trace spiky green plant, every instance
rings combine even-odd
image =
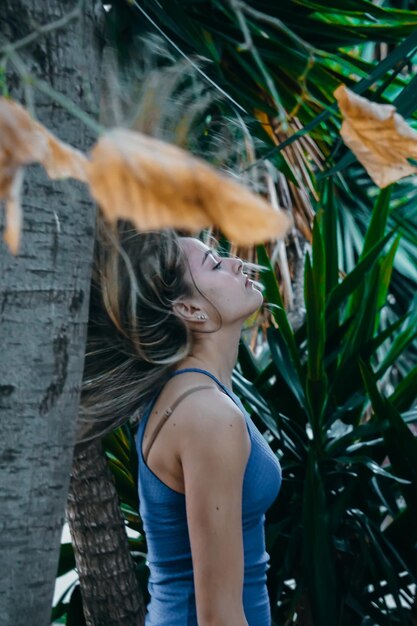
[[[256,359],[242,340],[234,385],[255,421],[281,459],[284,479],[281,494],[267,515],[267,545],[271,558],[268,581],[274,624],[288,623],[341,626],[355,624],[412,625],[417,575],[416,543],[417,467],[417,440],[409,426],[417,422],[417,366],[409,370],[392,393],[383,388],[388,374],[416,335],[417,310],[413,309],[380,332],[379,318],[384,311],[398,239],[392,230],[385,233],[388,217],[390,190],[382,192],[376,201],[363,249],[354,268],[340,280],[337,265],[337,232],[339,218],[331,184],[327,184],[314,224],[312,257],[306,256],[305,279],[306,323],[294,333],[287,319],[277,283],[264,247],[258,247],[259,260],[265,268],[265,297],[276,323],[267,330],[267,343]],[[135,446],[127,427],[106,438],[106,447],[127,524],[142,534],[137,508]],[[132,543],[142,587],[146,588],[145,539],[142,535]]]
[[[256,360],[243,344],[240,359],[241,374],[236,374],[237,388],[252,410],[259,427],[268,430],[272,447],[282,459],[284,480],[282,492],[268,515],[268,546],[272,556],[269,585],[275,624],[288,623],[343,626],[353,624],[412,624],[416,603],[415,586],[417,575],[415,514],[417,502],[417,439],[408,425],[417,422],[417,367],[410,369],[394,392],[383,391],[386,375],[416,335],[417,310],[413,309],[380,332],[379,318],[384,311],[398,240],[393,231],[386,233],[390,191],[380,192],[357,264],[340,282],[337,267],[337,207],[330,183],[322,193],[322,205],[317,213],[314,226],[312,257],[306,256],[305,279],[306,322],[295,334],[290,328],[272,269],[265,278],[267,298],[273,309],[276,326],[269,329],[263,354]],[[263,248],[259,248],[260,261],[268,268],[269,260]]]

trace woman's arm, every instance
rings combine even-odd
[[[219,391],[214,389],[198,393],[187,402],[181,417],[181,431],[179,455],[183,471],[188,525],[192,554],[198,622],[199,626],[248,626],[244,613],[242,597],[243,590],[244,563],[242,529],[242,495],[243,477],[250,451],[250,441],[244,417],[232,400]]]

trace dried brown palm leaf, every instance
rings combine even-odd
[[[130,219],[140,231],[171,227],[195,231],[212,224],[217,225],[231,241],[244,245],[253,244],[270,238],[283,236],[291,225],[291,220],[284,212],[274,209],[264,200],[234,180],[219,173],[208,164],[177,147],[139,133],[122,129],[113,129],[104,134],[93,147],[90,159],[70,146],[58,140],[41,125],[33,120],[21,106],[3,98],[0,111],[0,197],[9,198],[5,238],[15,254],[18,248],[21,217],[19,200],[20,178],[13,184],[17,174],[23,166],[33,162],[42,163],[51,178],[76,178],[88,184],[92,196],[97,200],[107,220]]]
[[[264,200],[233,180],[219,173],[206,163],[177,147],[136,132],[122,129],[115,129],[106,133],[93,148],[88,171],[88,181],[92,195],[98,202],[107,220],[130,219],[139,230],[149,230],[168,227],[181,228],[196,231],[216,223],[230,240],[243,245],[256,243],[272,237],[282,237],[292,223],[284,212],[273,210]]]
[[[5,197],[9,191],[15,172],[23,165],[39,160],[45,149],[45,142],[41,133],[37,132],[36,128],[36,124],[25,110],[25,109],[15,102],[4,98],[0,98],[0,191],[1,197]]]
[[[6,223],[4,238],[11,251],[16,254],[19,244],[21,217],[20,194],[23,178],[23,171],[22,166],[38,160],[44,149],[44,141],[41,135],[35,132],[33,121],[24,109],[16,103],[0,97],[0,199],[6,199]]]
[[[86,170],[88,159],[83,153],[58,139],[40,124],[35,124],[43,135],[46,142],[46,146],[44,154],[40,162],[43,166],[51,179],[74,178],[83,182],[87,182]]]
[[[354,93],[341,84],[334,92],[344,119],[341,129],[341,135],[344,141],[365,168],[371,178],[378,186],[382,188],[408,175],[416,174],[417,168],[409,162],[409,159],[417,159],[417,132],[411,128],[397,112],[394,106],[372,102]]]
[[[29,164],[37,162],[42,164],[51,178],[59,178],[74,177],[85,181],[85,171],[84,167],[87,160],[82,153],[59,141],[40,124],[33,120],[24,108],[14,101],[4,98],[0,98],[0,199],[6,199],[6,226],[4,234],[4,239],[13,254],[17,253],[19,245],[22,218],[20,200],[20,195],[23,178],[23,167]]]

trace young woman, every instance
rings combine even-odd
[[[116,252],[102,254],[99,281],[106,312],[90,334],[89,385],[89,403],[101,417],[112,414],[116,402],[121,422],[136,408],[134,418],[139,422],[136,438],[139,462],[139,490],[140,510],[148,545],[150,603],[147,608],[145,626],[270,626],[271,620],[266,584],[267,554],[265,550],[264,514],[277,496],[281,481],[280,465],[232,389],[231,376],[236,362],[242,323],[262,305],[262,293],[244,272],[241,259],[221,257],[197,238],[176,236],[172,231],[142,235],[124,229]],[[109,363],[108,385],[104,393],[97,394],[95,385],[100,379],[97,355]],[[114,332],[103,333],[105,318],[112,320]]]

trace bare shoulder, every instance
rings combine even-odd
[[[227,423],[245,425],[245,418],[242,412],[232,399],[224,393],[215,385],[197,391],[189,395],[182,403],[182,408],[181,413],[184,424],[189,428],[191,432],[195,429],[199,432],[206,429],[217,428],[221,428]]]
[[[180,456],[187,451],[201,451],[205,448],[213,449],[213,445],[219,452],[223,449],[237,449],[243,456],[247,456],[249,445],[249,437],[247,429],[245,416],[232,399],[216,387],[203,389],[191,394],[184,400],[182,409],[178,417],[178,424],[181,435],[178,441]]]

